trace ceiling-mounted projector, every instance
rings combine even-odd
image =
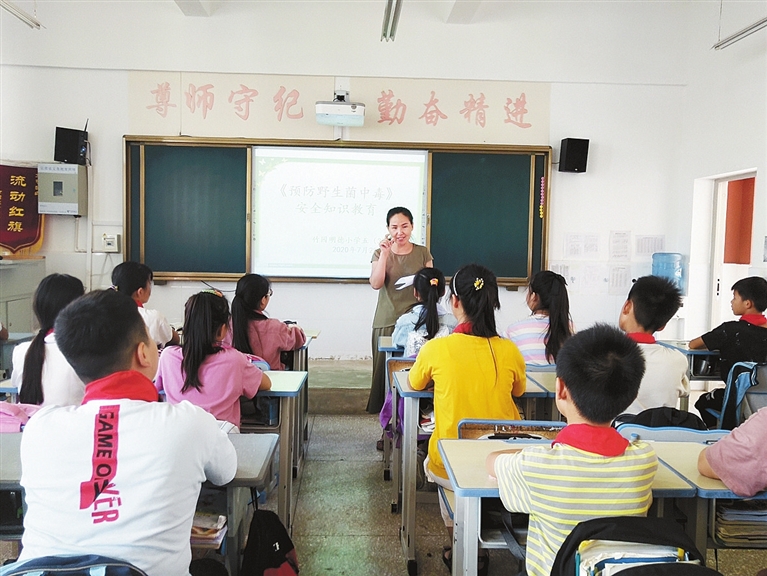
[[[319,124],[337,126],[348,126],[355,127],[362,126],[364,122],[365,105],[362,103],[348,102],[349,95],[348,91],[335,91],[334,101],[316,101],[316,119]]]

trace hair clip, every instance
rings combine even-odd
[[[439,284],[439,280],[436,278],[432,278],[429,282],[431,286],[438,286]]]
[[[117,286],[115,285],[111,285],[109,288],[109,290],[119,291]]]
[[[474,282],[474,287],[475,291],[481,290],[484,286],[484,280],[481,278],[476,278]]]
[[[224,296],[222,292],[216,289],[206,289],[201,291],[201,293],[213,294],[213,295],[224,298]]]

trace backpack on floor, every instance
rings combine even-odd
[[[240,572],[241,576],[296,576],[299,572],[298,561],[294,545],[286,529],[275,512],[264,510],[255,510],[243,556],[242,568]]]
[[[148,576],[145,572],[129,563],[124,561],[98,555],[79,555],[63,556],[47,556],[9,564],[0,568],[0,576]]]

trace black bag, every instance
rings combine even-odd
[[[108,576],[148,576],[145,572],[129,563],[124,561],[98,555],[76,555],[71,556],[47,556],[19,562],[0,567],[0,573],[4,576],[20,576],[33,574],[37,576],[89,576],[97,574]]]
[[[294,545],[287,531],[277,515],[273,512],[265,510],[255,510],[243,556],[243,564],[240,572],[242,576],[296,576],[299,572],[298,561]]]
[[[697,560],[705,565],[705,557],[699,552],[694,543],[677,522],[661,518],[630,516],[596,518],[579,523],[567,537],[557,554],[551,570],[551,576],[572,576],[576,574],[576,554],[582,541],[587,540],[605,540],[677,547],[686,552],[691,560]]]
[[[696,430],[708,430],[706,424],[695,414],[670,407],[658,407],[645,410],[636,415],[626,414],[622,414],[615,419],[614,425],[628,423],[650,427],[678,427]]]

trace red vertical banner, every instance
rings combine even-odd
[[[4,248],[15,254],[21,250],[31,253],[37,251],[42,243],[44,217],[38,213],[38,197],[37,168],[0,165],[0,249]]]

